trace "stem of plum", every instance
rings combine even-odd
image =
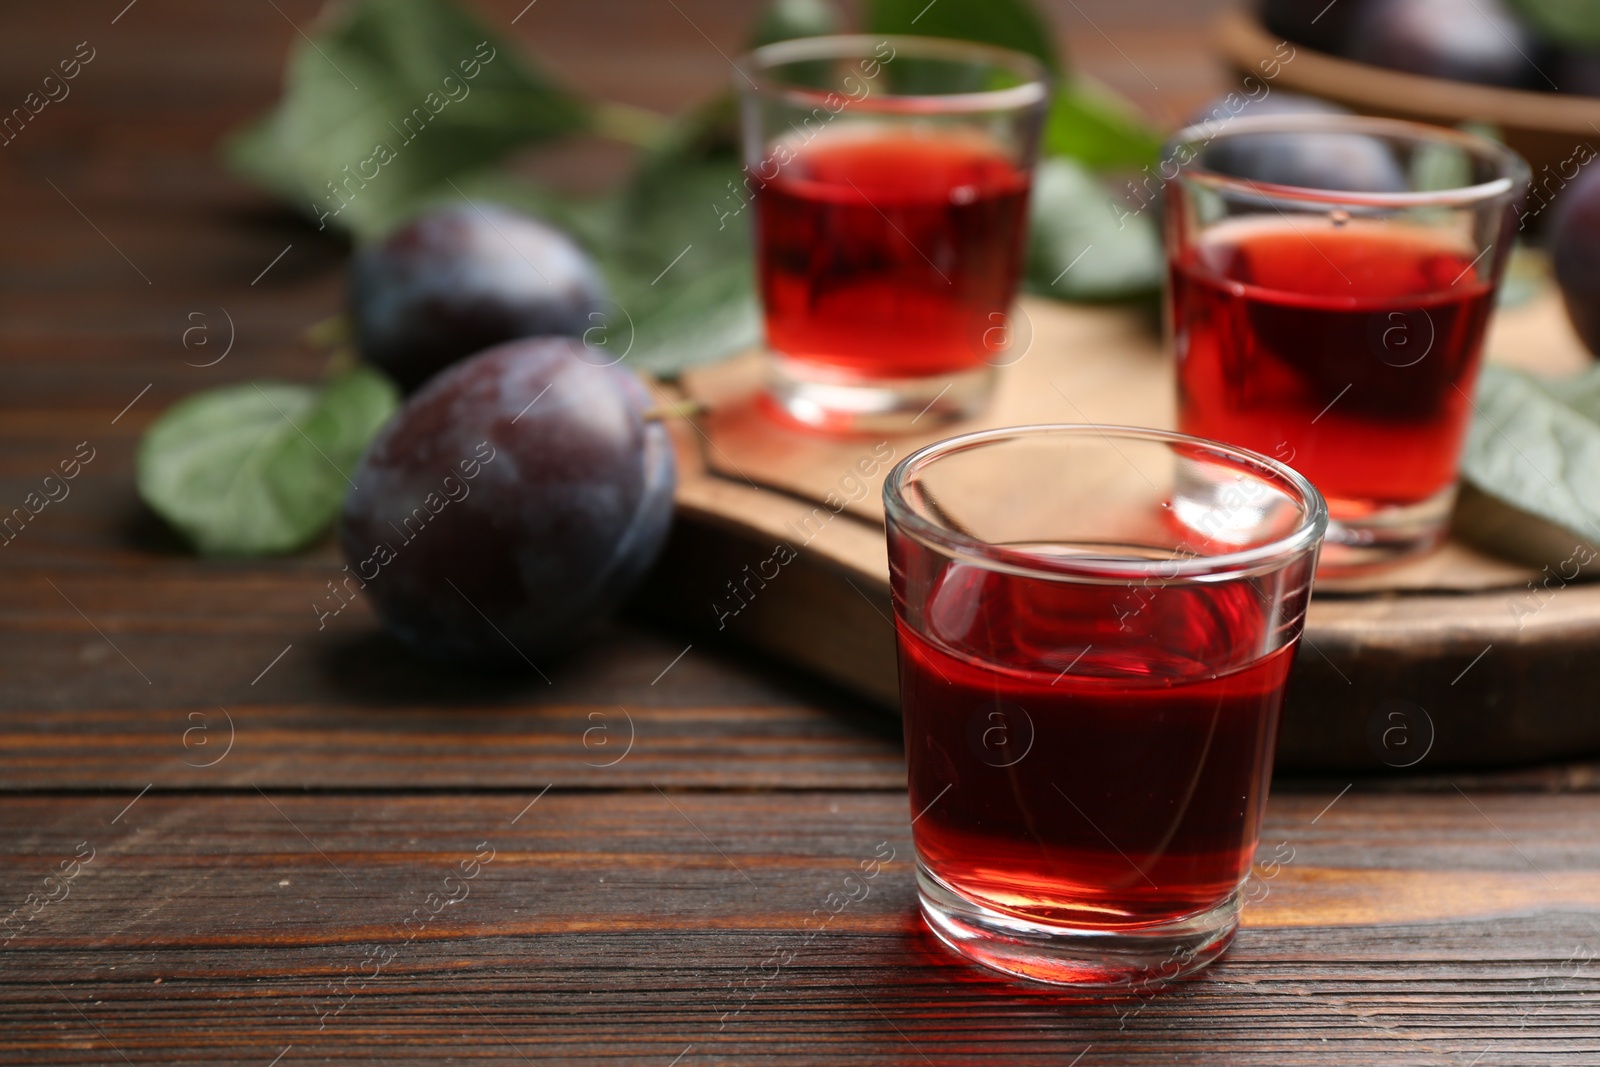
[[[710,411],[710,406],[701,401],[691,399],[670,404],[657,405],[645,410],[640,417],[645,421],[663,421],[670,418],[692,418]]]
[[[331,377],[354,369],[361,362],[355,346],[353,322],[347,314],[341,313],[316,322],[303,331],[302,338],[308,346],[325,354],[324,377]]]
[[[339,313],[312,324],[305,329],[302,336],[312,347],[325,350],[346,346],[353,343],[353,322],[347,314]]]
[[[668,130],[671,121],[665,116],[644,108],[608,101],[602,101],[590,105],[590,118],[596,133],[638,147],[650,147]]]

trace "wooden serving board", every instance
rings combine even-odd
[[[1361,112],[1449,126],[1468,121],[1491,124],[1508,145],[1525,157],[1535,174],[1547,183],[1544,192],[1559,191],[1589,157],[1577,151],[1583,145],[1592,155],[1600,120],[1600,98],[1581,94],[1512,89],[1420,75],[1362,63],[1296,45],[1287,60],[1280,50],[1281,39],[1268,31],[1254,14],[1239,8],[1220,16],[1214,32],[1216,46],[1240,73],[1261,79],[1264,73],[1276,71],[1271,88],[1321,97]],[[1540,214],[1538,198],[1524,205],[1533,218]]]
[[[1047,422],[1093,422],[1164,427],[1173,425],[1173,372],[1155,324],[1139,312],[1024,300],[1017,310],[1033,327],[1027,352],[1002,371],[992,406],[982,418],[904,436],[830,437],[779,426],[755,405],[763,368],[755,353],[687,373],[665,396],[705,404],[705,414],[672,422],[680,459],[677,527],[644,599],[654,610],[800,665],[889,707],[899,706],[880,486],[891,464],[930,441],[977,428]],[[1495,765],[1600,752],[1600,707],[1593,652],[1600,639],[1600,585],[1571,585],[1540,602],[1527,589],[1540,572],[1451,541],[1436,553],[1383,575],[1319,581],[1294,671],[1281,735],[1280,764],[1301,769],[1383,770],[1398,766]],[[1572,373],[1590,361],[1569,328],[1557,296],[1548,291],[1527,305],[1498,314],[1489,339],[1490,359],[1554,373]]]

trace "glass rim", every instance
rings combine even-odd
[[[1050,423],[1006,427],[970,432],[921,446],[896,465],[885,478],[883,494],[886,516],[894,525],[922,542],[987,568],[1048,580],[1153,579],[1162,583],[1219,576],[1240,577],[1282,567],[1320,545],[1330,519],[1324,496],[1305,476],[1285,464],[1249,449],[1175,431],[1120,425],[1084,423]],[[1290,488],[1302,504],[1303,516],[1292,532],[1264,544],[1232,552],[1177,558],[1047,556],[988,542],[929,519],[913,510],[902,495],[905,483],[918,471],[947,456],[1007,440],[1030,437],[1086,438],[1094,435],[1115,448],[1114,439],[1187,446],[1258,470]]]
[[[1510,198],[1529,180],[1529,166],[1519,154],[1504,144],[1461,130],[1405,120],[1359,115],[1325,114],[1288,114],[1201,121],[1179,130],[1165,143],[1162,160],[1170,160],[1181,145],[1193,147],[1196,161],[1204,148],[1216,142],[1254,134],[1358,134],[1389,139],[1449,144],[1491,161],[1500,175],[1488,181],[1441,190],[1394,192],[1361,192],[1272,183],[1226,175],[1198,164],[1181,167],[1173,180],[1188,180],[1221,190],[1320,203],[1336,203],[1375,207],[1473,206]]]
[[[884,113],[943,114],[1025,109],[1048,101],[1052,78],[1044,64],[1034,56],[1013,49],[950,38],[909,35],[840,34],[796,38],[766,45],[742,54],[734,63],[740,92],[775,97],[799,106],[816,106],[838,92],[781,83],[767,74],[773,67],[791,62],[863,58],[889,63],[903,50],[915,58],[981,61],[1006,70],[1023,79],[1021,84],[999,89],[940,94],[932,93],[911,94],[873,93],[858,100],[850,97],[850,107]],[[887,42],[896,54],[884,61],[870,49]]]

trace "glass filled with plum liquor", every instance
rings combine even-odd
[[[1166,236],[1170,275],[1169,320],[1177,357],[1178,425],[1183,432],[1236,443],[1281,460],[1306,474],[1324,494],[1332,517],[1322,562],[1325,572],[1368,569],[1429,550],[1446,535],[1487,325],[1514,239],[1515,205],[1529,174],[1521,158],[1502,145],[1461,132],[1400,121],[1339,115],[1285,115],[1217,121],[1182,130],[1169,145],[1162,166],[1177,173],[1167,190]]]
[[[1253,452],[1171,432],[1087,425],[1004,428],[954,437],[911,454],[890,473],[884,489],[913,831],[922,914],[938,938],[979,963],[1007,973],[1054,983],[1139,992],[1200,968],[1221,954],[1234,933],[1266,798],[1281,705],[1327,520],[1323,499],[1302,474]]]
[[[1031,178],[1049,89],[1043,65],[1025,54],[955,40],[871,35],[804,38],[759,48],[739,63],[745,174],[734,200],[752,205],[758,279],[770,365],[767,396],[787,417],[828,431],[893,430],[972,414],[988,399],[995,367],[1008,359],[1011,307],[1023,269]]]

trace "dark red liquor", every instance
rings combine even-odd
[[[1273,616],[1248,578],[1203,585],[1089,586],[1012,576],[957,563],[936,567],[919,547],[903,542],[894,550],[901,680],[914,837],[920,858],[933,875],[964,896],[994,910],[1034,921],[1086,928],[1119,928],[1172,920],[1222,903],[1247,876],[1258,837],[1282,700],[1303,604]],[[927,607],[920,627],[907,625],[904,597],[926,581]]]
[[[1421,227],[1298,217],[1294,220],[1253,219],[1216,226],[1171,265],[1172,309],[1178,360],[1179,424],[1181,431],[1250,448],[1289,463],[1318,485],[1336,518],[1355,518],[1382,507],[1419,503],[1453,484],[1492,301],[1493,281],[1468,252]]]
[[[978,367],[1005,347],[1007,313],[1021,271],[1030,179],[993,145],[970,134],[902,132],[821,136],[802,146],[756,194],[758,271],[769,347],[791,359],[829,366],[844,380],[924,377]]]

